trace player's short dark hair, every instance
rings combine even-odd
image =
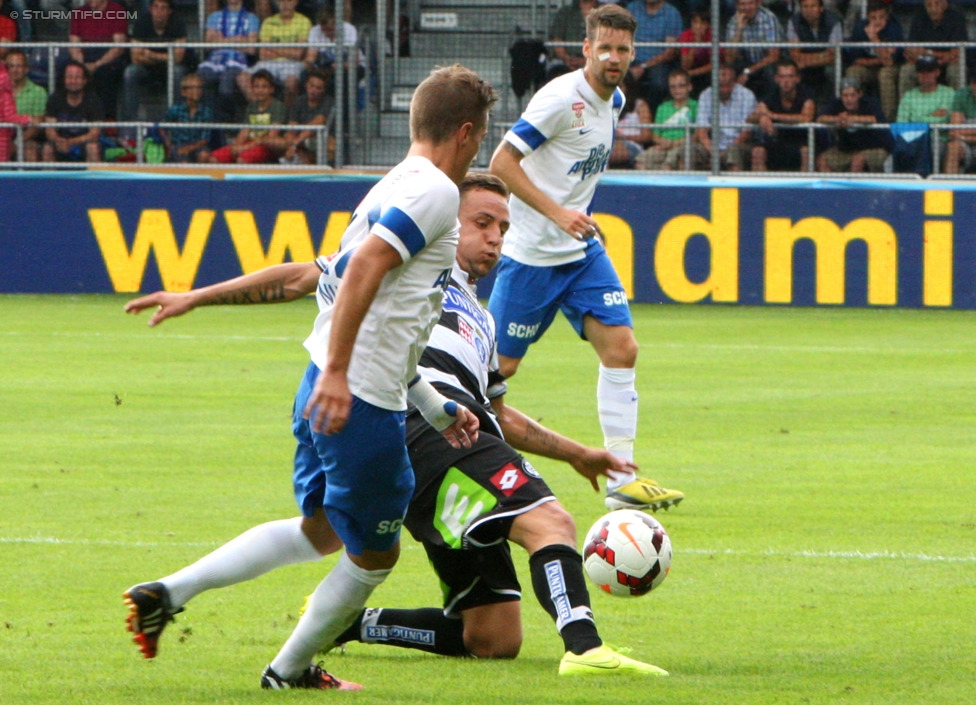
[[[473,71],[458,64],[448,67],[438,67],[416,88],[410,104],[410,136],[413,141],[419,140],[440,143],[451,138],[462,124],[471,123],[480,129],[485,125],[489,109],[498,100],[498,96],[491,84],[483,80]]]
[[[590,42],[595,41],[597,33],[600,27],[604,27],[614,30],[624,30],[633,36],[637,27],[637,21],[628,10],[618,5],[612,4],[600,5],[590,12],[586,19],[586,36]]]
[[[884,0],[868,0],[866,10],[867,13],[873,12],[879,10],[884,10],[890,14],[890,8],[888,3]]]
[[[489,191],[498,194],[505,198],[509,197],[509,190],[503,181],[498,177],[489,173],[469,172],[464,179],[459,185],[459,191],[462,195],[470,191],[479,189]]]

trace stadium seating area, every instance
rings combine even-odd
[[[276,147],[260,154],[264,163],[382,167],[397,162],[409,143],[407,113],[412,90],[434,66],[460,61],[500,88],[501,100],[494,113],[491,136],[476,165],[485,167],[491,148],[519,114],[535,88],[560,69],[557,47],[578,47],[578,38],[554,35],[560,13],[581,12],[603,0],[347,0],[338,9],[328,0],[244,0],[243,13],[253,12],[260,29],[245,40],[242,69],[272,63],[276,98],[290,107],[297,99],[281,67],[258,52],[294,49],[298,86],[311,68],[324,69],[331,82],[328,119],[314,124],[304,163]],[[6,54],[20,114],[51,115],[50,106],[35,94],[30,112],[19,109],[25,79],[51,94],[60,88],[66,63],[82,54],[72,42],[78,21],[118,7],[128,34],[126,47],[112,47],[124,39],[116,34],[84,44],[84,63],[91,72],[87,88],[101,97],[101,120],[85,117],[96,125],[99,161],[171,161],[164,118],[170,106],[183,100],[179,78],[199,69],[218,45],[206,29],[223,20],[223,36],[248,34],[242,28],[228,29],[228,12],[242,0],[135,0],[111,0],[0,0],[0,56]],[[852,76],[866,76],[852,71],[854,53],[866,45],[851,45],[855,30],[879,0],[737,0],[773,12],[780,30],[773,43],[784,58],[805,49],[830,51],[823,84],[816,92],[816,119],[784,131],[804,134],[803,164],[783,171],[819,171],[831,168],[820,156],[835,143],[836,125],[816,122]],[[956,91],[969,92],[970,59],[976,58],[976,0],[964,0],[950,6],[964,18],[966,36],[934,48],[937,54],[955,51],[939,68],[939,93],[946,99],[945,112],[930,120],[903,106],[919,99],[914,71],[901,72],[893,101],[873,81],[864,81],[863,94],[885,103],[885,124],[896,122],[948,124],[960,112],[960,127],[935,127],[925,144],[930,152],[928,167],[885,159],[884,170],[923,174],[962,171],[976,166],[976,129],[971,144],[964,124],[976,121],[976,98],[971,99],[973,115],[952,108]],[[664,120],[654,122],[657,105],[669,97],[644,81],[631,88],[631,105],[639,98],[647,102],[649,121],[631,118],[619,142],[637,144],[612,162],[612,168],[710,170],[690,157],[692,149],[671,160],[657,161],[640,153],[660,142]],[[213,109],[205,152],[232,143],[247,117],[249,81],[237,79],[219,90],[207,83],[201,103]],[[0,160],[33,165],[29,168],[55,168],[92,158],[84,149],[46,150],[42,143],[52,135],[41,126],[16,124],[0,114],[11,155]],[[327,32],[310,52],[307,31],[301,40],[285,38],[283,49],[272,50],[274,39],[266,41],[265,24],[297,4],[297,10],[316,31],[323,6],[349,25],[341,32]],[[789,32],[791,18],[811,1],[825,7],[842,29],[842,42],[808,43]],[[913,24],[927,9],[919,0],[894,0],[884,6],[902,31],[899,53],[925,46],[909,40]],[[725,23],[735,22],[735,1],[722,0],[723,56],[742,70],[745,42],[730,46]],[[132,97],[137,53],[150,48],[161,57]],[[696,12],[711,6],[702,0],[675,0],[683,30],[690,28]],[[761,105],[775,83],[769,68],[765,85],[739,74]],[[711,70],[693,76],[691,98],[696,100],[711,82]],[[637,44],[654,55],[678,39],[670,36]],[[170,6],[166,32],[153,22],[158,4]],[[345,62],[336,62],[337,46],[353,38],[360,57],[346,47]],[[681,44],[666,68],[680,68],[682,51],[694,54],[695,47]],[[763,142],[756,119],[745,125],[722,125],[754,131],[757,145]],[[118,58],[102,63],[97,51],[121,53]],[[293,122],[278,137],[299,133],[302,124]],[[758,168],[754,155],[741,166],[746,171]],[[666,5],[659,0],[646,0],[648,10]],[[105,77],[106,65],[118,65],[115,75]],[[693,138],[697,128],[693,121],[683,134]],[[545,43],[546,55],[540,64],[540,41]],[[953,152],[950,135],[963,145]],[[147,35],[146,27],[157,27],[157,36]]]

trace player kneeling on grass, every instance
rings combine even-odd
[[[505,383],[498,371],[494,320],[477,299],[475,283],[498,262],[503,236],[509,225],[506,187],[496,176],[470,175],[462,185],[460,242],[443,310],[419,364],[419,371],[441,393],[479,416],[480,437],[468,448],[455,449],[414,410],[407,416],[407,444],[417,485],[404,522],[411,534],[422,543],[444,589],[444,609],[367,609],[335,642],[359,641],[413,648],[443,655],[514,659],[521,646],[520,589],[508,541],[521,545],[529,554],[533,589],[539,602],[554,620],[567,650],[558,668],[561,675],[620,673],[667,675],[665,670],[624,657],[603,644],[594,621],[572,519],[537,472],[513,448],[568,462],[598,490],[596,478],[612,471],[633,471],[637,467],[603,449],[589,448],[545,428],[504,402]]]
[[[519,586],[506,539],[522,545],[530,554],[534,589],[546,610],[553,616],[567,647],[559,672],[568,675],[634,672],[666,676],[662,669],[621,656],[602,644],[594,623],[576,541],[574,522],[528,463],[500,439],[503,430],[515,447],[569,462],[595,485],[597,475],[634,466],[604,450],[587,448],[543,428],[501,401],[505,387],[497,369],[493,321],[477,300],[472,285],[497,263],[503,234],[508,226],[507,188],[496,177],[472,174],[460,184],[460,236],[456,260],[441,316],[432,333],[418,369],[443,394],[477,414],[481,431],[468,453],[456,453],[432,436],[437,433],[415,412],[407,416],[407,446],[416,477],[415,491],[404,523],[423,542],[441,580],[449,586],[445,609],[364,611],[335,643],[347,642],[382,631],[392,636],[413,629],[428,635],[430,644],[388,638],[384,643],[421,648],[443,654],[501,658],[516,657],[521,644]],[[253,547],[265,541],[268,530],[258,527],[178,573],[137,587],[161,593],[166,612],[154,623],[152,655],[164,627],[189,599],[204,591],[251,579],[283,563],[277,559],[249,569],[233,556],[257,550]],[[130,310],[160,304],[154,323],[193,308],[184,294],[157,293],[129,304]],[[314,551],[295,551],[290,563],[319,559]],[[271,522],[282,535],[290,530],[286,522]],[[310,278],[306,292],[311,293],[316,282]]]

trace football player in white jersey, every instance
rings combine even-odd
[[[589,212],[600,174],[606,169],[624,96],[619,88],[634,56],[635,19],[626,9],[616,5],[603,5],[592,11],[586,18],[587,34],[583,44],[585,67],[550,81],[535,94],[518,122],[509,130],[491,158],[490,171],[501,178],[511,191],[512,228],[506,238],[489,305],[498,327],[498,345],[501,375],[513,377],[530,344],[540,339],[560,309],[582,339],[589,340],[600,360],[597,394],[598,412],[607,450],[627,460],[633,460],[637,422],[638,398],[635,385],[635,369],[638,349],[626,294],[602,243],[602,233]],[[605,503],[608,508],[666,508],[682,501],[684,494],[627,472],[618,472],[608,478]]]
[[[563,676],[668,675],[663,669],[624,656],[602,642],[591,607],[573,520],[531,464],[515,448],[569,463],[597,489],[596,477],[614,470],[630,470],[636,467],[601,448],[589,448],[548,429],[504,402],[505,384],[498,371],[493,319],[477,299],[476,282],[495,268],[509,221],[506,186],[495,176],[473,173],[461,184],[460,235],[457,256],[443,311],[420,361],[420,373],[443,394],[480,417],[479,438],[468,447],[453,448],[413,409],[407,415],[407,445],[417,484],[403,525],[422,543],[443,591],[443,609],[366,609],[336,641],[340,644],[355,641],[418,649],[442,655],[513,659],[521,649],[521,589],[508,542],[526,549],[534,595],[553,620],[566,649],[557,671]]]
[[[284,264],[183,294],[161,292],[131,301],[125,309],[133,313],[158,305],[150,326],[201,305],[289,301],[316,290],[320,311],[305,345],[312,357],[295,398],[293,428],[297,440],[293,484],[302,516],[257,526],[183,570],[159,581],[135,585],[125,593],[129,627],[145,657],[154,658],[162,630],[188,600],[201,591],[250,579],[279,566],[316,559],[345,547],[337,565],[312,593],[307,611],[261,678],[262,688],[358,689],[362,686],[335,678],[311,662],[317,652],[336,638],[362,609],[369,595],[390,573],[399,555],[399,532],[415,483],[405,445],[405,416],[408,398],[453,445],[468,445],[477,438],[478,418],[418,378],[416,365],[437,320],[454,261],[458,234],[458,189],[487,131],[488,111],[498,96],[473,72],[459,65],[433,71],[416,89],[410,107],[411,144],[407,157],[374,187],[356,210],[336,255],[309,263]]]

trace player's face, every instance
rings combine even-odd
[[[508,204],[506,199],[499,194],[482,189],[471,189],[462,196],[459,209],[460,234],[456,257],[461,268],[475,278],[481,278],[488,274],[499,260],[503,237],[510,225]]]
[[[624,30],[599,26],[593,42],[588,38],[584,39],[583,52],[586,59],[586,73],[588,82],[598,93],[606,98],[610,97],[623,80],[634,57],[634,46],[632,34]]]

